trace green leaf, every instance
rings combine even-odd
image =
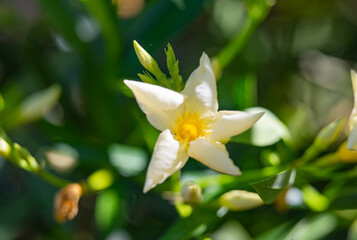
[[[0,93],[0,112],[4,109],[5,105],[5,102],[2,95]]]
[[[11,124],[11,126],[17,125],[19,124],[23,124],[34,121],[44,116],[57,102],[60,96],[61,92],[61,87],[58,85],[52,85],[52,86],[44,90],[35,93],[26,98],[20,106],[18,116]]]
[[[294,168],[293,170],[289,170],[281,173],[273,177],[260,181],[251,184],[255,189],[263,201],[267,204],[273,203],[275,199],[282,191],[291,186],[294,184],[296,175],[296,171]]]
[[[285,240],[290,231],[291,231],[297,222],[296,220],[293,220],[286,222],[278,226],[263,233],[254,239],[259,240],[272,240],[283,239]]]
[[[326,213],[304,218],[297,222],[294,220],[285,223],[279,226],[260,235],[254,239],[261,240],[276,240],[274,239],[291,240],[322,239],[326,239],[326,236],[330,233],[336,228],[337,224],[336,218],[333,214],[329,213]]]
[[[113,227],[114,229],[115,225],[116,218],[118,214],[120,202],[120,199],[116,191],[115,191],[111,189],[105,191],[99,195],[96,202],[95,211],[95,217],[96,225],[100,231],[105,232],[109,232]]]
[[[185,0],[171,0],[171,2],[175,4],[177,8],[181,9],[179,10],[183,10],[187,7],[186,6]]]
[[[254,113],[265,112],[261,119],[249,130],[239,135],[232,138],[231,141],[239,143],[243,143],[258,146],[268,146],[276,143],[282,139],[289,141],[290,139],[290,134],[288,129],[272,112],[267,109],[260,107],[254,107],[245,110],[249,113]]]
[[[315,188],[308,184],[301,188],[302,191],[304,200],[306,205],[312,210],[318,212],[326,210],[329,206],[330,202],[326,197],[318,192]]]
[[[353,240],[357,240],[357,220],[354,220],[350,227],[348,231],[348,238],[346,239]]]
[[[208,209],[202,209],[198,208],[189,217],[185,218],[179,220],[170,227],[158,240],[180,240],[191,239],[195,237],[202,236],[208,229],[214,225],[219,221],[219,217],[217,217],[216,212]]]
[[[134,176],[139,174],[145,169],[148,159],[147,153],[141,148],[124,145],[116,144],[112,144],[108,150],[109,159],[112,165],[117,168],[121,175],[126,176]]]
[[[326,236],[330,233],[336,228],[337,224],[337,219],[333,214],[329,213],[320,214],[315,216],[302,219],[292,230],[286,238],[287,239],[301,240],[312,239],[326,239]]]
[[[103,190],[111,186],[113,182],[114,178],[112,173],[108,170],[104,169],[100,169],[91,174],[87,179],[88,186],[93,190],[98,191]]]
[[[219,240],[238,240],[236,239],[243,240],[250,240],[252,239],[248,232],[244,227],[244,226],[237,221],[233,220],[230,220],[225,223],[217,230],[211,235],[212,239]]]

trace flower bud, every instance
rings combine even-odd
[[[315,144],[317,144],[321,149],[323,148],[324,149],[328,147],[331,144],[336,141],[337,138],[344,125],[345,121],[345,118],[341,118],[337,120],[324,127],[318,134],[315,140]]]
[[[234,211],[240,211],[252,209],[260,206],[264,204],[259,195],[255,193],[242,190],[234,190],[224,194],[220,197],[220,201],[221,205],[228,208],[229,210]]]
[[[188,182],[183,185],[180,192],[181,192],[181,195],[185,203],[194,204],[200,202],[202,198],[202,192],[201,187],[197,184],[192,182]]]
[[[69,184],[56,193],[54,200],[54,216],[56,221],[60,223],[63,223],[67,221],[67,220],[71,220],[77,215],[78,211],[78,203],[80,198],[82,194],[82,189],[81,185],[77,183],[72,183],[74,184]]]
[[[307,149],[302,158],[304,163],[312,160],[316,158],[319,154],[327,149],[332,144],[336,141],[343,127],[345,122],[345,118],[342,117],[335,121],[322,128],[316,137],[312,145]]]
[[[133,42],[135,51],[138,58],[143,67],[155,75],[158,69],[161,72],[159,69],[157,62],[153,59],[151,55],[134,40]]]
[[[8,158],[9,154],[10,156],[11,149],[10,145],[2,138],[0,138],[0,155],[1,157]]]
[[[35,158],[31,155],[27,149],[16,143],[14,143],[13,148],[15,152],[15,157],[13,160],[13,162],[23,169],[31,172],[35,172],[39,170],[40,167]]]

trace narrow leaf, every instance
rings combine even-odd
[[[252,183],[251,184],[255,189],[263,201],[267,204],[268,204],[272,203],[281,192],[294,184],[296,175],[296,171],[294,168],[293,170],[289,170],[281,173],[275,176],[258,182]]]

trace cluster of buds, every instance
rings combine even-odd
[[[38,163],[35,159],[26,148],[23,147],[16,143],[12,143],[8,138],[4,132],[0,129],[0,157],[2,157],[6,159],[18,167],[33,173],[37,173],[39,171],[40,167]]]

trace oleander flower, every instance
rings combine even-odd
[[[128,80],[123,81],[133,92],[140,108],[145,113],[148,120],[158,130],[162,131],[157,140],[151,160],[148,168],[144,190],[144,194],[175,172],[183,167],[189,158],[193,158],[212,169],[225,174],[236,175],[242,174],[239,169],[230,158],[224,144],[231,137],[248,130],[264,113],[251,114],[239,111],[218,111],[218,107],[216,86],[216,82],[211,63],[208,56],[203,52],[199,67],[192,73],[188,80],[184,89],[181,93],[159,86],[141,82]]]
[[[353,150],[357,151],[357,76],[356,72],[352,70],[351,73],[351,77],[353,90],[354,96],[354,106],[351,114],[349,120],[348,126],[350,134],[348,138],[347,146],[348,150]]]

